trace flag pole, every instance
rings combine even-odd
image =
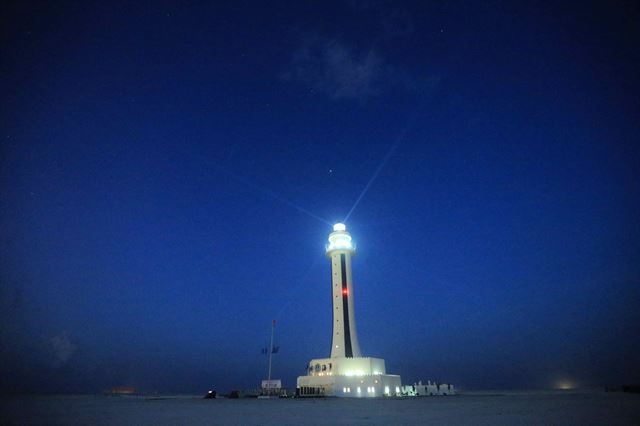
[[[269,389],[268,392],[270,395],[271,391],[270,389],[271,387],[271,379],[272,361],[273,343],[274,335],[274,331],[276,320],[272,320],[271,341],[270,339],[269,356],[268,377],[268,385]]]

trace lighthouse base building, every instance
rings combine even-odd
[[[329,243],[326,248],[327,257],[332,261],[332,293],[333,331],[331,357],[311,360],[307,367],[307,375],[297,377],[297,394],[302,397],[325,396],[350,397],[369,397],[398,396],[402,393],[400,376],[386,373],[385,363],[384,359],[361,356],[356,330],[353,296],[353,288],[351,268],[351,259],[355,252],[355,246],[344,224],[338,224],[333,226],[333,231],[329,236]]]
[[[395,396],[401,394],[401,379],[399,375],[386,374],[385,361],[379,358],[364,357],[350,358],[344,357],[340,358],[334,358],[312,359],[308,367],[308,375],[297,377],[297,389],[300,396],[370,397]]]

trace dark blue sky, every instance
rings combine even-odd
[[[359,249],[354,265],[356,315],[363,353],[386,358],[388,371],[401,374],[405,382],[430,379],[450,381],[464,388],[554,387],[561,381],[587,386],[640,382],[640,250],[639,189],[640,75],[638,7],[631,2],[559,4],[499,2],[226,2],[64,2],[4,2],[1,10],[0,329],[1,392],[90,392],[127,384],[147,391],[182,392],[255,387],[266,373],[266,359],[260,355],[273,318],[278,319],[275,374],[291,387],[309,359],[330,354],[330,268],[323,251],[330,224],[343,219],[381,164],[380,172],[347,222]]]

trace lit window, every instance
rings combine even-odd
[[[361,388],[359,387],[357,387],[357,393],[361,393]]]

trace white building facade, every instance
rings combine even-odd
[[[326,253],[331,262],[331,270],[333,329],[331,352],[330,357],[311,360],[307,368],[307,374],[297,378],[297,391],[300,396],[378,397],[401,395],[401,380],[399,375],[386,374],[385,361],[379,358],[362,357],[357,334],[354,308],[351,258],[355,253],[355,247],[345,225],[340,223],[333,226],[333,231],[329,236],[329,243],[326,247]]]

